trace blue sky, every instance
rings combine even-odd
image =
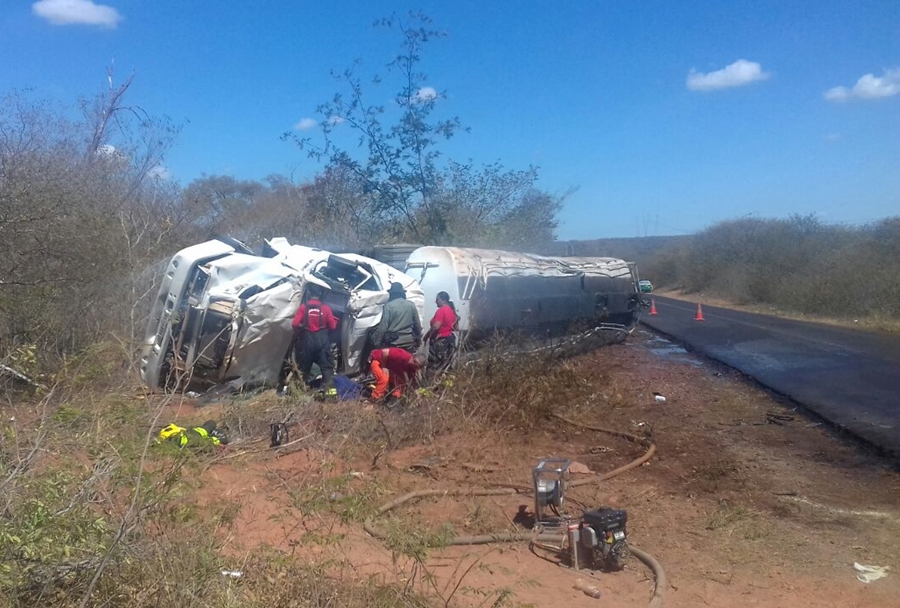
[[[397,34],[371,25],[377,18],[421,8],[448,36],[427,46],[422,65],[431,86],[447,95],[438,102],[439,115],[457,115],[470,130],[445,145],[444,154],[456,160],[500,161],[508,168],[540,167],[539,187],[558,194],[577,187],[561,214],[560,238],[575,239],[692,233],[720,220],[745,216],[770,217],[816,213],[823,221],[857,225],[900,213],[900,1],[733,2],[607,1],[536,2],[528,0],[388,2],[343,1],[181,2],[166,0],[6,0],[0,7],[0,93],[20,88],[67,103],[102,92],[111,60],[118,80],[136,74],[128,99],[154,115],[167,115],[185,127],[165,163],[170,177],[185,185],[205,172],[255,180],[279,172],[302,182],[320,168],[280,135],[299,124],[338,89],[328,73],[359,59],[367,72],[380,71],[398,49]],[[394,88],[383,86],[370,94],[387,102]]]

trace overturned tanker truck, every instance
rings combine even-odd
[[[625,329],[633,327],[643,306],[636,265],[616,258],[574,258],[551,257],[492,250],[444,247],[422,247],[410,252],[404,266],[406,274],[418,281],[425,293],[425,316],[430,319],[436,308],[434,297],[439,291],[446,291],[456,305],[460,331],[476,338],[499,329],[558,329],[563,332],[575,321],[584,321],[590,324],[605,324]]]
[[[223,383],[235,388],[274,385],[293,337],[292,321],[309,285],[317,285],[324,291],[323,302],[331,307],[339,323],[330,337],[336,345],[336,371],[352,376],[360,371],[369,330],[379,323],[391,282],[400,282],[421,314],[424,297],[419,284],[395,268],[357,254],[341,254],[290,244],[285,238],[268,240],[259,256],[234,239],[218,239],[192,246],[178,252],[169,262],[151,313],[141,355],[140,368],[143,381],[154,390],[191,386],[200,389]]]
[[[573,321],[583,320],[596,325],[605,324],[625,330],[632,328],[642,307],[636,265],[615,258],[556,258],[491,250],[420,246],[405,256],[382,256],[393,265],[352,253],[334,253],[291,244],[284,238],[273,238],[258,255],[233,239],[213,240],[180,250],[168,264],[148,325],[140,364],[143,381],[154,390],[192,385],[199,388],[225,383],[233,388],[274,385],[292,339],[291,321],[310,284],[324,288],[323,301],[333,309],[340,324],[331,337],[336,344],[336,372],[352,376],[362,371],[369,331],[379,323],[391,282],[400,282],[417,308],[424,326],[436,311],[435,296],[445,290],[457,306],[459,333],[477,338],[499,330],[567,328]]]

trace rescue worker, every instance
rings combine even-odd
[[[313,363],[317,364],[322,374],[322,386],[326,396],[337,395],[333,382],[334,369],[331,359],[331,343],[328,332],[337,328],[337,320],[329,306],[321,302],[322,288],[316,285],[309,285],[306,289],[307,301],[300,306],[292,322],[294,333],[294,358],[304,383],[310,373]],[[286,389],[284,382],[288,374],[283,370],[279,383],[278,394],[283,395]]]
[[[437,294],[435,301],[437,306],[437,310],[430,323],[430,327],[424,339],[429,342],[429,350],[428,361],[429,369],[436,371],[444,371],[450,365],[456,346],[456,338],[454,333],[458,320],[456,309],[447,292],[442,291]]]
[[[372,400],[381,400],[387,395],[389,386],[391,390],[390,396],[395,399],[402,398],[405,387],[415,384],[418,371],[426,365],[427,359],[422,353],[414,355],[403,349],[391,347],[373,350],[369,357],[370,369],[376,383],[371,395]]]
[[[189,445],[193,447],[201,447],[210,445],[214,446],[218,446],[229,443],[227,438],[218,431],[216,423],[212,420],[208,420],[200,426],[188,429],[172,423],[160,430],[158,434],[157,443],[161,443],[164,441],[172,441],[177,443],[180,448]]]
[[[413,303],[406,299],[406,291],[399,282],[393,282],[388,290],[390,300],[383,308],[381,321],[375,329],[372,336],[372,347],[377,348],[387,348],[394,347],[403,349],[414,354],[422,345],[422,328],[417,308]]]

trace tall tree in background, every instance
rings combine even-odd
[[[352,67],[332,75],[348,93],[336,93],[331,100],[320,105],[316,111],[320,116],[321,141],[317,143],[310,138],[296,138],[297,143],[313,158],[326,161],[332,171],[350,171],[359,181],[363,188],[362,194],[370,198],[373,210],[380,216],[403,222],[405,230],[417,241],[425,242],[441,230],[441,218],[435,206],[434,196],[438,181],[437,159],[440,154],[436,146],[439,139],[450,139],[460,129],[458,118],[435,120],[432,116],[441,94],[426,85],[427,77],[418,69],[423,48],[431,39],[445,35],[433,28],[430,20],[422,14],[412,14],[407,22],[396,17],[378,22],[382,26],[399,29],[403,39],[401,51],[387,66],[388,76],[399,77],[400,86],[391,106],[370,102],[360,74],[361,65],[358,60]],[[364,158],[358,159],[342,145],[338,136],[345,126],[350,127],[358,138],[358,145],[368,153]],[[372,80],[373,87],[380,85],[384,77],[379,75]]]
[[[364,84],[360,62],[334,76],[343,90],[317,108],[321,138],[289,136],[314,159],[326,162],[325,182],[319,182],[320,192],[339,175],[342,185],[355,185],[357,191],[344,190],[345,199],[319,197],[330,208],[341,207],[357,220],[356,243],[376,236],[375,241],[411,241],[428,244],[515,246],[518,242],[529,244],[553,240],[561,198],[533,191],[538,172],[533,166],[524,171],[507,171],[498,163],[476,169],[470,164],[443,162],[439,144],[457,135],[462,128],[458,117],[439,117],[439,105],[447,96],[428,85],[427,75],[421,71],[422,53],[428,42],[446,35],[435,29],[429,17],[414,12],[405,19],[394,17],[376,23],[401,33],[401,50],[387,65],[387,73],[373,77],[370,91]],[[372,103],[371,98],[378,97],[379,86],[392,79],[398,87],[389,104]],[[511,222],[528,233],[524,239],[510,227],[503,229],[502,224]],[[379,227],[379,235],[366,234],[365,226]]]

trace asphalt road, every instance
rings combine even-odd
[[[653,295],[658,315],[643,314],[640,322],[687,345],[691,349],[743,372],[777,393],[787,396],[824,418],[864,440],[896,454],[900,454],[900,336],[784,319],[703,305],[703,321],[696,321],[697,304]]]

